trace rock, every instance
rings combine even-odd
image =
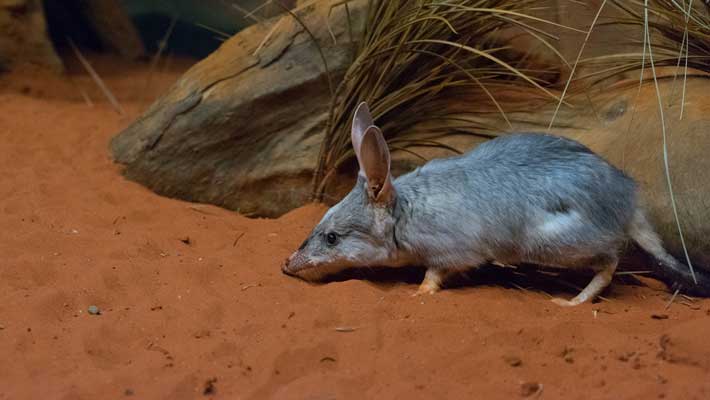
[[[208,396],[210,396],[215,395],[217,390],[216,387],[217,378],[211,378],[205,382],[203,391],[203,395]]]
[[[617,85],[595,99],[595,103],[586,114],[568,112],[567,121],[584,128],[576,129],[559,129],[560,133],[582,142],[628,173],[639,183],[643,199],[652,222],[661,236],[667,249],[679,260],[686,263],[672,208],[665,172],[663,157],[663,138],[655,89],[652,83],[644,84],[639,93],[637,82]],[[710,269],[710,222],[710,176],[700,172],[710,170],[710,159],[706,155],[706,149],[710,148],[710,137],[707,133],[710,125],[710,105],[707,101],[707,94],[710,90],[710,82],[705,78],[689,78],[687,82],[683,118],[680,119],[680,89],[676,90],[671,79],[659,81],[664,108],[669,166],[679,219],[691,259],[698,268]]]
[[[145,54],[143,43],[136,29],[127,14],[122,3],[117,0],[104,0],[100,1],[84,0],[79,0],[78,3],[94,31],[103,45],[124,57],[130,59],[137,59]]]
[[[0,0],[0,69],[7,68],[25,63],[36,64],[58,72],[63,70],[63,65],[55,50],[47,32],[47,25],[41,0]]]
[[[586,107],[562,108],[553,127],[549,132],[574,139],[586,145],[634,178],[639,184],[643,203],[654,226],[662,238],[666,249],[681,262],[686,263],[670,199],[663,159],[663,132],[660,120],[656,91],[652,81],[645,84],[639,89],[637,79],[619,82],[599,93],[591,94]],[[669,167],[680,223],[691,260],[696,268],[710,270],[710,242],[706,240],[710,233],[710,177],[699,172],[710,169],[710,158],[705,156],[705,149],[710,148],[710,136],[706,134],[710,122],[710,105],[707,101],[707,94],[710,90],[710,82],[706,78],[689,76],[687,80],[683,118],[680,120],[680,87],[676,87],[671,79],[659,79],[659,89],[664,109]],[[530,113],[511,113],[509,117],[515,120],[513,131],[546,131],[555,106],[543,106]],[[467,149],[474,147],[480,139],[475,137],[471,144],[456,142],[455,147]],[[508,130],[498,122],[501,131]]]
[[[563,350],[560,354],[564,361],[568,363],[574,363],[574,349],[569,347],[565,346]]]
[[[125,175],[163,195],[218,205],[239,211],[246,215],[277,216],[306,202],[310,196],[310,184],[329,108],[331,88],[317,47],[310,36],[291,15],[283,16],[249,27],[227,41],[214,53],[191,69],[139,119],[112,140],[111,150],[115,160],[126,165]],[[308,26],[322,48],[333,83],[338,81],[351,62],[353,46],[343,4],[330,9],[330,2],[318,2],[299,13],[299,18]],[[360,37],[365,18],[366,0],[348,2],[353,37]],[[327,26],[332,29],[336,42],[332,38]]]
[[[503,357],[504,361],[509,365],[513,367],[517,367],[522,365],[522,361],[519,357],[511,355],[508,355]]]

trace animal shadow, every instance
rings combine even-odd
[[[487,286],[522,289],[547,293],[551,295],[575,295],[588,284],[594,275],[593,271],[581,269],[570,270],[551,268],[528,264],[524,264],[513,267],[506,267],[490,264],[486,264],[448,277],[444,284],[444,288],[459,290],[482,286]],[[356,268],[350,268],[324,278],[323,283],[336,282],[341,282],[349,280],[362,280],[367,281],[385,290],[404,284],[418,285],[423,280],[426,269],[418,266],[409,266],[396,268],[386,267]],[[632,275],[616,276],[614,282],[629,285],[644,285]],[[638,270],[639,259],[624,259],[620,265],[619,270]]]

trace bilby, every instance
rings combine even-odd
[[[382,132],[374,124],[366,103],[361,103],[356,110],[352,121],[351,140],[360,168],[357,181],[351,192],[327,212],[305,241],[282,266],[283,272],[308,280],[316,280],[349,267],[418,265],[426,267],[425,277],[416,294],[437,292],[448,275],[491,262],[515,265],[525,263],[569,269],[589,268],[596,272],[591,282],[571,300],[555,298],[554,302],[563,306],[573,306],[592,300],[609,285],[617,267],[620,250],[631,239],[658,261],[657,270],[661,278],[672,284],[679,285],[689,294],[710,295],[710,276],[706,270],[696,270],[694,277],[688,268],[667,253],[640,205],[637,186],[632,179],[578,142],[553,135],[530,133],[507,134],[486,142],[464,155],[431,161],[413,171],[393,180],[390,173],[390,154]]]

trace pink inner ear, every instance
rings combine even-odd
[[[352,122],[351,133],[351,140],[361,171],[362,169],[362,158],[360,152],[361,145],[363,137],[368,128],[374,124],[373,120],[366,102],[361,102],[356,109]]]
[[[373,125],[368,128],[363,136],[360,149],[361,165],[361,169],[360,173],[366,178],[368,191],[370,199],[378,203],[387,203],[393,198],[394,192],[390,175],[390,153],[385,139],[379,128]]]
[[[379,128],[373,125],[368,128],[363,136],[360,150],[361,172],[363,172],[368,181],[370,187],[382,188],[389,175],[390,161],[390,154],[385,140]]]

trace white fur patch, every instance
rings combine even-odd
[[[541,233],[548,235],[559,235],[574,229],[581,222],[581,217],[579,213],[575,211],[572,211],[568,213],[562,213],[548,214],[544,221],[538,228]]]
[[[374,206],[374,220],[372,228],[373,230],[373,236],[378,237],[382,237],[385,235],[388,219],[390,216],[387,209],[384,207]]]

